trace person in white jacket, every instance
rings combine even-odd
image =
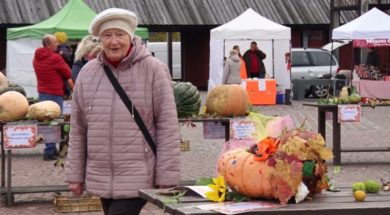
[[[234,49],[233,48],[230,52],[230,56],[229,57],[226,61],[224,66],[224,70],[223,75],[222,84],[241,84],[240,69],[240,59],[238,55],[238,52]]]

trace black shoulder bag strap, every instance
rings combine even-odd
[[[114,76],[112,72],[108,67],[104,65],[104,70],[116,91],[124,103],[140,129],[148,143],[154,154],[156,155],[156,145],[152,138],[143,121],[139,113],[135,107],[133,105],[131,101],[117,80]]]

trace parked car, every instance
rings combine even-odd
[[[339,68],[339,64],[335,56],[328,51],[324,49],[308,48],[291,48],[291,80],[298,79],[303,79],[307,80],[314,79],[329,79],[335,77]],[[322,98],[327,96],[329,92],[329,87],[325,85],[309,85],[305,91],[307,96],[311,95],[317,98]]]

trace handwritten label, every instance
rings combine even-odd
[[[35,146],[35,140],[37,136],[37,124],[22,125],[18,125],[6,124],[3,129],[4,137],[4,148],[7,149],[29,148],[34,148]]]
[[[203,122],[203,131],[204,139],[225,139],[225,126],[223,125],[219,122]]]
[[[359,105],[355,105],[350,104],[346,105],[338,105],[338,122],[360,122],[361,114],[361,106]]]
[[[230,125],[230,139],[248,139],[252,138],[252,134],[255,130],[255,125],[253,121],[246,119],[238,120],[240,119],[236,120],[231,120]]]

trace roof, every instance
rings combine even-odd
[[[88,32],[89,26],[92,20],[96,15],[95,11],[94,11],[86,4],[80,0],[69,0],[57,13],[45,20],[36,24],[23,27],[11,28],[7,29],[7,40],[29,37],[27,38],[37,38],[41,39],[43,35],[48,34],[53,34],[56,32],[66,32],[69,39],[80,39],[89,33]],[[144,28],[136,28],[136,34],[143,38],[148,38],[148,29]]]
[[[84,0],[96,13],[111,7],[117,7],[132,10],[138,15],[140,26],[148,26],[152,25],[161,26],[176,25],[180,27],[182,25],[212,25],[214,26],[223,24],[243,13],[246,9],[251,8],[261,15],[271,20],[280,24],[290,25],[303,24],[329,24],[330,6],[330,0],[229,0]],[[69,0],[2,0],[0,11],[0,24],[32,24],[40,22],[50,17],[60,10]],[[348,11],[341,14],[341,23],[347,22],[357,17],[356,12]],[[389,2],[390,0],[382,0],[382,2]]]
[[[221,40],[230,39],[242,39],[246,38],[251,39],[256,39],[261,38],[264,40],[278,40],[282,39],[289,40],[291,39],[291,32],[290,28],[279,24],[272,21],[260,15],[251,9],[247,9],[245,12],[240,15],[229,22],[225,24],[211,30],[211,38],[215,40],[217,39]]]
[[[390,16],[376,8],[374,8],[359,17],[348,23],[337,28],[333,29],[332,39],[390,39]]]

